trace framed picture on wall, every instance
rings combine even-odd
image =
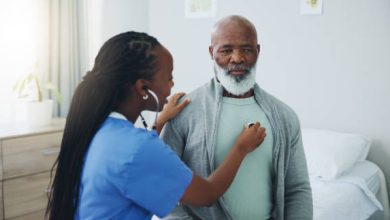
[[[188,18],[211,18],[216,16],[216,14],[217,0],[185,0],[185,17]]]
[[[321,15],[322,13],[323,1],[321,0],[300,0],[300,14],[303,15]]]

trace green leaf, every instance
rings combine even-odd
[[[41,102],[42,100],[42,89],[46,89],[50,91],[58,103],[59,104],[61,104],[62,100],[61,94],[57,88],[53,83],[49,82],[45,83],[43,88],[38,78],[35,74],[31,73],[28,73],[22,78],[17,81],[13,87],[13,91],[17,94],[18,98],[27,98],[32,96],[32,94],[37,94],[34,96],[36,96],[38,100],[37,101]],[[33,84],[32,88],[28,88]]]
[[[46,89],[50,90],[53,94],[55,98],[59,105],[60,103],[61,105],[62,99],[62,98],[60,93],[56,86],[52,83],[51,82],[47,82],[45,86]]]

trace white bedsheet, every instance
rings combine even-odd
[[[368,189],[375,194],[379,191],[380,187],[380,184],[379,169],[377,165],[370,161],[362,161],[364,162],[359,162],[350,170],[347,173],[348,176],[353,176],[363,178],[365,182],[367,185]]]
[[[314,220],[365,220],[371,216],[378,209],[382,210],[383,208],[381,204],[377,199],[375,195],[378,191],[380,183],[378,175],[378,168],[369,161],[364,161],[357,164],[348,172],[334,180],[325,181],[317,177],[310,177],[313,196]]]

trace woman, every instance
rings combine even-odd
[[[108,40],[99,51],[93,68],[78,86],[73,97],[68,115],[60,151],[56,164],[56,172],[49,198],[47,213],[51,219],[150,219],[153,214],[162,217],[169,213],[178,202],[199,206],[211,204],[224,194],[231,183],[245,155],[254,150],[264,140],[265,132],[259,123],[245,128],[222,165],[206,179],[193,174],[170,148],[159,139],[156,132],[135,128],[133,124],[143,110],[161,111],[162,107],[158,103],[165,103],[173,85],[172,77],[173,61],[169,52],[154,38],[143,33],[127,32],[118,35]],[[157,131],[161,129],[166,121],[175,116],[188,102],[176,103],[182,94],[174,96],[165,107],[157,121]]]

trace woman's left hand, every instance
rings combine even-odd
[[[164,106],[162,111],[161,111],[157,120],[157,129],[158,133],[159,133],[166,122],[177,115],[179,113],[190,103],[190,100],[188,99],[183,100],[180,104],[178,101],[181,97],[185,95],[185,93],[183,92],[178,92],[180,93],[176,93],[169,98],[168,97],[168,101]]]

